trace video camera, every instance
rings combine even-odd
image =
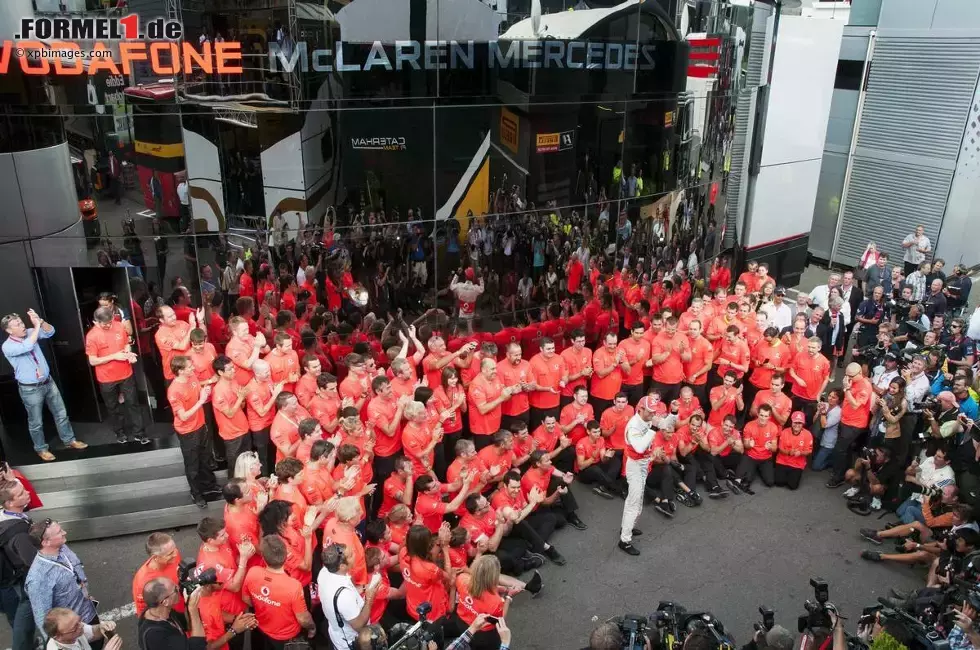
[[[720,650],[730,650],[735,648],[735,641],[726,631],[723,624],[711,612],[689,612],[682,606],[670,601],[661,601],[656,611],[649,618],[649,622],[653,624],[659,632],[660,646],[663,650],[673,650],[682,647],[688,636],[692,633],[698,631],[704,632],[715,639]]]
[[[427,601],[420,604],[416,609],[418,620],[415,624],[399,623],[392,627],[389,637],[395,640],[393,644],[384,648],[378,648],[378,650],[427,650],[429,642],[435,640],[427,623],[427,618],[432,610],[431,604]]]
[[[192,593],[197,587],[218,584],[218,580],[215,568],[210,568],[197,571],[196,561],[187,559],[181,562],[178,568],[178,587],[183,593],[188,594]]]
[[[877,612],[878,621],[882,627],[891,624],[895,625],[905,630],[914,642],[909,645],[910,650],[949,650],[950,646],[943,634],[935,626],[936,620],[928,623],[905,611],[893,607],[887,599],[879,598],[880,606],[866,609],[860,622],[865,622],[865,618]],[[934,613],[931,609],[922,614],[931,617]],[[873,620],[869,621],[873,624]]]

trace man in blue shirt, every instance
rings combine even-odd
[[[977,420],[979,411],[978,404],[972,397],[969,390],[969,383],[965,377],[954,377],[953,384],[951,390],[959,406],[959,412],[971,420]]]
[[[0,326],[9,336],[1,345],[4,356],[13,368],[20,395],[28,415],[28,427],[35,451],[45,461],[52,461],[56,458],[48,449],[43,427],[43,405],[47,405],[55,421],[60,439],[68,447],[75,449],[85,449],[88,445],[76,439],[59,389],[51,378],[48,364],[37,340],[50,338],[54,335],[55,329],[39,317],[32,308],[27,313],[33,326],[28,329],[19,315],[9,314],[0,319]]]
[[[52,608],[61,607],[74,611],[85,624],[98,624],[96,606],[88,592],[88,582],[82,563],[74,552],[66,544],[67,539],[65,530],[55,521],[47,519],[31,524],[30,535],[39,549],[25,578],[25,589],[30,601],[37,629],[42,631],[45,616]]]

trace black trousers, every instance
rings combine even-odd
[[[742,454],[732,451],[726,456],[713,456],[711,457],[716,476],[726,476],[729,471],[736,472],[741,461]]]
[[[833,476],[838,479],[843,479],[845,472],[850,466],[851,448],[857,439],[864,433],[865,429],[843,424],[839,425],[839,434],[833,452]]]
[[[262,476],[269,476],[274,466],[274,451],[270,437],[270,426],[257,431],[251,431],[251,438],[253,447],[262,465]],[[233,473],[234,468],[230,467]]]
[[[140,407],[138,403],[136,386],[134,377],[131,376],[121,381],[98,384],[100,393],[112,423],[114,431],[117,437],[142,437],[144,433],[144,425]],[[118,400],[122,396],[122,403]]]
[[[490,446],[493,442],[493,436],[490,434],[485,435],[481,434],[473,434],[471,437],[475,447],[478,452],[484,448]]]
[[[577,501],[572,493],[569,489],[557,499],[549,508],[555,514],[558,519],[564,522],[577,511],[578,507]],[[559,487],[566,485],[564,481],[552,475],[547,490],[547,496],[551,496],[557,491]]]
[[[501,565],[501,572],[506,575],[517,576],[524,572],[525,565],[522,559],[530,548],[530,544],[524,540],[516,537],[507,536],[502,539],[495,553]]]
[[[718,486],[718,473],[716,469],[715,460],[717,457],[702,449],[698,449],[695,453],[695,458],[700,469],[704,476],[704,483],[710,489],[714,488]]]
[[[621,487],[619,484],[619,478],[622,468],[622,460],[615,455],[613,458],[591,465],[578,473],[577,478],[581,483],[588,485],[598,484],[615,493],[621,491]]]
[[[236,461],[241,454],[251,451],[253,445],[251,432],[247,432],[234,439],[223,441],[228,470],[230,475],[233,475]]]
[[[646,488],[653,492],[654,496],[660,499],[668,501],[672,501],[674,497],[674,477],[673,472],[669,464],[654,464],[649,473],[646,480]]]
[[[757,473],[766,487],[772,487],[774,483],[774,460],[772,457],[763,461],[756,460],[745,454],[742,457],[736,472],[738,479],[746,485],[752,483]]]
[[[613,400],[607,400],[598,398],[594,396],[590,396],[589,401],[593,408],[594,414],[597,420],[601,419],[603,413],[613,405]]]
[[[532,551],[539,554],[544,552],[545,546],[555,530],[565,526],[565,519],[559,521],[555,514],[547,509],[540,508],[531,513],[527,518],[515,525],[509,535],[517,538],[527,543]]]
[[[202,497],[205,492],[218,489],[214,473],[208,466],[207,441],[208,432],[205,425],[190,433],[177,435],[183,458],[186,478],[192,495],[196,498]]]
[[[746,380],[743,384],[743,399],[745,406],[745,419],[748,420],[752,404],[757,394],[762,390]]]
[[[626,393],[629,404],[635,407],[644,395],[644,386],[642,382],[638,384],[622,384],[622,391]],[[596,413],[596,418],[601,418],[602,413]]]
[[[696,484],[697,476],[700,466],[698,462],[694,456],[682,456],[678,455],[678,461],[683,469],[678,469],[678,467],[671,465],[675,477],[677,481],[682,481],[685,485],[692,490],[696,490]]]
[[[699,385],[695,384],[690,384],[685,382],[683,385],[691,388],[694,395],[699,401],[704,412],[706,413],[710,412],[709,394],[707,382]]]
[[[804,470],[795,468],[780,464],[776,464],[774,470],[774,482],[776,486],[787,487],[791,490],[795,490],[799,488]]]
[[[464,434],[462,429],[458,431],[450,433],[444,433],[442,445],[445,462],[447,467],[455,460],[456,456],[455,448],[456,444]]]
[[[572,472],[574,468],[574,464],[576,457],[574,446],[570,445],[560,452],[552,459],[552,463],[559,471],[566,472]]]
[[[547,416],[554,416],[557,420],[560,415],[560,407],[558,406],[551,408],[540,408],[530,407],[530,422],[529,427],[532,432],[541,424]]]
[[[680,383],[670,384],[657,381],[653,381],[651,386],[660,392],[662,402],[669,405],[671,401],[676,400],[679,396],[681,385]]]
[[[811,430],[817,410],[817,401],[804,399],[796,395],[792,395],[792,409],[802,411],[806,417],[805,427],[809,430]]]

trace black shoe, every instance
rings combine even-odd
[[[742,484],[741,487],[742,491],[746,494],[753,496],[757,493],[751,488],[751,484]]]
[[[533,577],[525,583],[525,590],[531,594],[532,598],[536,598],[541,592],[543,588],[543,581],[538,571],[534,571]]]
[[[668,518],[673,518],[674,514],[672,510],[669,507],[670,504],[666,502],[657,502],[654,506],[655,510],[663,515]]]
[[[642,536],[642,534],[643,534],[641,530],[637,528],[633,528],[631,532],[633,537]]]
[[[192,499],[195,505],[200,508],[203,509],[207,508],[207,501],[201,496],[193,496]]]
[[[547,556],[550,561],[559,566],[563,566],[567,563],[565,559],[553,546],[545,551],[545,555]]]
[[[116,438],[116,442],[119,444],[124,444],[128,443],[128,440],[127,436],[123,435],[117,435]]]
[[[860,557],[863,559],[874,562],[881,562],[882,560],[880,552],[866,550],[861,553]]]
[[[683,493],[683,492],[676,495],[676,501],[689,508],[693,508],[697,505],[692,498],[689,493]]]
[[[842,478],[833,477],[824,485],[830,489],[834,489],[838,488],[844,484],[845,482]]]
[[[879,535],[877,530],[871,529],[862,529],[858,532],[863,538],[877,545],[881,545],[883,543],[883,539]]]
[[[568,523],[575,528],[579,530],[586,530],[588,527],[578,516],[577,514],[573,513],[566,517]]]
[[[618,544],[618,548],[622,551],[629,555],[634,556],[639,556],[640,552],[632,543],[620,541]]]
[[[676,504],[674,501],[667,501],[666,506],[670,513],[673,515],[675,514],[677,509]]]
[[[150,444],[151,440],[144,435],[140,435],[142,436],[137,436],[135,439],[138,443],[143,445]]]
[[[605,499],[614,499],[615,495],[607,490],[604,486],[600,485],[593,486],[592,492],[597,495]]]
[[[736,476],[735,471],[730,469],[726,470],[725,477],[728,480],[735,480]]]
[[[730,490],[732,494],[739,495],[743,493],[741,487],[736,479],[727,479],[727,483]]]
[[[693,489],[689,494],[689,498],[693,501],[695,506],[699,506],[703,504],[703,499],[700,494],[700,493]]]
[[[523,572],[525,572],[540,568],[544,565],[545,557],[535,554],[526,556],[523,560]]]
[[[714,499],[719,499],[728,497],[730,493],[719,485],[716,485],[708,490],[708,497]]]

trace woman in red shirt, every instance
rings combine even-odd
[[[497,556],[486,554],[478,557],[474,560],[468,572],[460,573],[456,579],[457,601],[455,619],[458,630],[467,629],[480,613],[503,619],[507,615],[513,591],[500,585],[500,565]],[[495,626],[488,623],[473,635],[470,645],[471,650],[497,650],[500,646],[501,641]]]
[[[449,614],[450,603],[449,588],[452,578],[449,554],[450,528],[444,524],[440,529],[438,535],[433,535],[426,526],[414,525],[410,528],[405,545],[398,556],[405,586],[406,611],[411,618],[417,621],[419,617],[417,610],[422,603],[427,602],[432,606],[427,618],[431,625],[430,630],[438,647],[442,647],[444,638],[443,627],[450,623]]]
[[[460,384],[458,371],[454,368],[448,366],[442,369],[441,378],[441,385],[435,388],[430,402],[440,414],[451,411],[452,415],[442,421],[443,435],[444,462],[448,465],[455,457],[455,445],[462,435],[464,420],[463,413],[467,413],[467,395]]]

